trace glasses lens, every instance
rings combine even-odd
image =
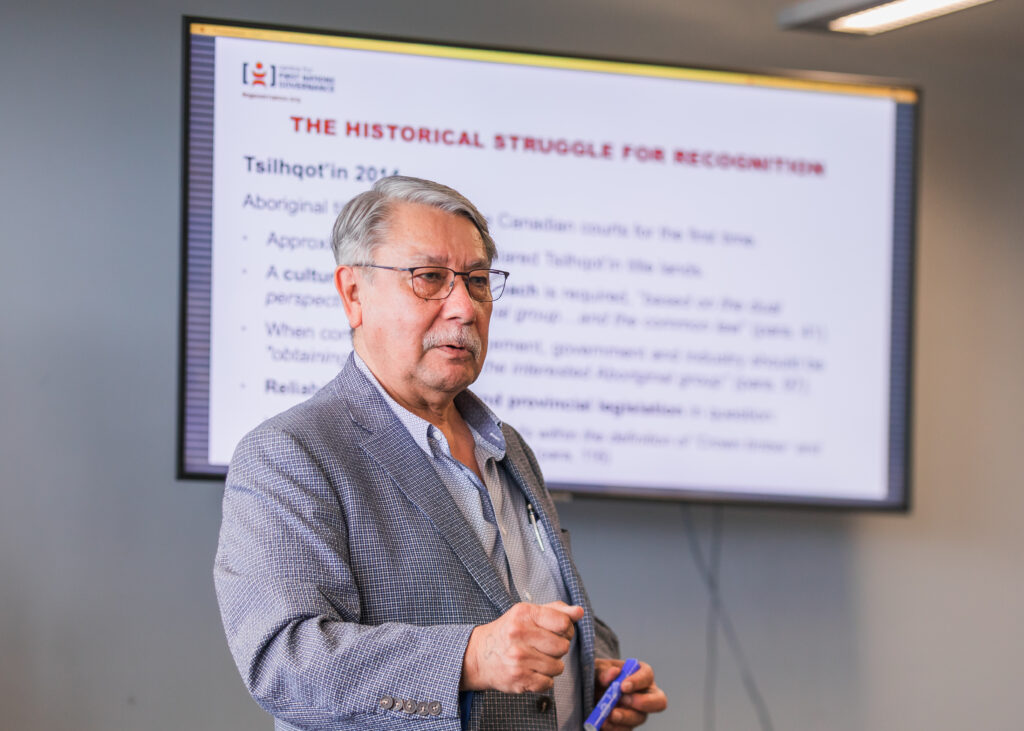
[[[449,294],[451,281],[454,274],[450,269],[439,267],[417,267],[412,275],[412,283],[414,292],[420,297],[426,299],[433,299],[444,298]]]
[[[416,267],[412,274],[412,284],[415,294],[424,299],[446,299],[452,291],[452,281],[455,275],[453,270],[443,267]],[[497,300],[503,292],[506,276],[504,272],[493,270],[479,269],[464,274],[467,290],[472,299],[483,302]]]
[[[490,274],[489,270],[475,270],[470,272],[466,276],[466,285],[469,293],[472,298],[478,301],[492,301]]]
[[[493,270],[477,270],[469,273],[468,284],[471,296],[480,301],[490,301],[497,300],[501,295],[505,286],[506,276],[504,272]]]

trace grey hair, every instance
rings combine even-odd
[[[335,221],[332,234],[332,246],[337,265],[364,265],[374,263],[374,253],[381,244],[387,231],[394,204],[400,202],[426,205],[470,220],[481,235],[487,259],[492,262],[497,256],[496,246],[489,232],[486,219],[470,201],[453,189],[433,181],[403,176],[390,176],[378,180],[371,189],[356,196],[346,203]]]

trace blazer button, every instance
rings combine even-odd
[[[543,696],[537,699],[536,704],[537,711],[542,714],[547,712],[551,706],[551,698],[547,696]]]
[[[416,702],[412,700],[404,700],[404,712],[411,714],[416,712],[417,706]]]
[[[389,696],[385,696],[381,697],[379,701],[379,707],[383,710],[388,710],[392,708],[395,703],[395,699]]]
[[[428,704],[428,712],[432,715],[436,716],[441,714],[442,709],[442,705],[439,701],[434,701]]]
[[[422,716],[428,715],[428,704],[425,702],[419,702],[416,709],[416,713]]]

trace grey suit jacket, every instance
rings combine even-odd
[[[257,702],[277,719],[278,729],[406,729],[459,731],[459,682],[467,640],[474,626],[494,620],[515,603],[477,538],[421,449],[351,358],[339,375],[309,400],[263,423],[243,439],[234,454],[226,481],[221,534],[213,572],[229,646],[246,685]],[[617,641],[611,630],[595,619],[534,456],[515,430],[505,426],[507,470],[540,513],[539,519],[554,550],[571,600],[587,610],[577,628],[585,714],[593,707],[593,665],[595,656],[618,657]],[[469,729],[556,729],[554,705],[541,694],[510,695],[488,691],[474,694]]]

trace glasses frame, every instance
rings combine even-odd
[[[441,301],[447,299],[454,289],[456,278],[460,276],[466,278],[466,290],[472,300],[479,302],[493,302],[498,300],[504,292],[506,282],[510,272],[502,270],[487,268],[478,268],[463,272],[457,271],[449,267],[437,265],[425,265],[410,267],[400,267],[371,264],[363,264],[355,266],[405,272],[410,273],[410,286],[417,297],[426,301]],[[416,271],[423,269],[442,269],[452,272],[453,276],[447,290],[442,297],[424,297],[416,292],[413,282]],[[468,276],[475,272],[487,272],[491,274],[504,274],[505,280],[502,284],[502,289],[498,296],[487,300],[481,300],[473,296],[472,292],[468,284]]]

